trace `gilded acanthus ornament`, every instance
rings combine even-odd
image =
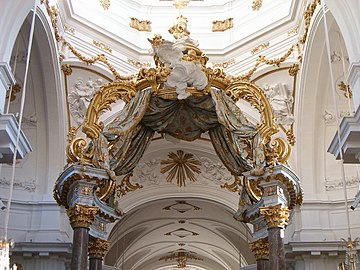
[[[170,34],[172,34],[176,40],[181,39],[185,39],[183,38],[189,37],[190,33],[187,29],[187,22],[188,22],[187,18],[181,15],[178,17],[177,17],[172,27],[168,30]]]
[[[134,176],[133,175],[133,172],[131,172],[124,176],[121,182],[116,188],[118,197],[121,197],[125,195],[129,192],[130,192],[143,188],[143,186],[138,183],[132,184],[130,181],[130,177]]]
[[[262,6],[262,0],[254,0],[252,4],[252,8],[255,12],[255,10],[258,11]]]
[[[139,31],[143,31],[150,32],[152,31],[151,26],[151,21],[147,20],[140,20],[134,17],[131,17],[130,20],[129,26]]]
[[[290,212],[288,208],[284,207],[280,204],[273,206],[261,207],[260,210],[260,214],[263,215],[267,224],[268,228],[283,227],[287,226],[289,220]]]
[[[221,20],[216,20],[212,22],[212,32],[222,32],[227,30],[231,28],[233,28],[233,18],[227,18],[227,19],[220,21]]]
[[[257,260],[268,260],[269,258],[269,242],[267,236],[266,238],[262,238],[250,243],[249,245],[252,252],[253,252],[256,259]]]
[[[88,247],[88,254],[90,259],[97,259],[101,260],[104,258],[105,254],[108,250],[110,246],[110,242],[102,239],[98,238],[91,237],[89,240]]]
[[[95,217],[99,210],[97,207],[84,205],[76,204],[74,206],[68,209],[67,210],[67,214],[69,218],[70,222],[71,225],[73,229],[78,228],[88,228],[93,222],[95,218]]]

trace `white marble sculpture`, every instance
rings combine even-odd
[[[278,123],[284,125],[291,125],[294,121],[294,117],[292,111],[292,102],[293,104],[292,89],[287,84],[283,83],[279,83],[275,85],[264,85],[263,89],[264,89],[265,94],[268,99],[273,110],[274,116],[277,122]]]
[[[203,90],[207,86],[208,82],[207,78],[202,68],[200,63],[190,61],[182,60],[183,52],[186,48],[186,43],[184,39],[180,39],[174,42],[165,41],[159,46],[154,48],[154,52],[159,58],[161,62],[163,62],[166,67],[170,67],[172,70],[165,83],[165,86],[172,88],[175,88],[178,95],[178,99],[186,99],[190,94],[186,92],[187,86],[192,86],[199,90]]]

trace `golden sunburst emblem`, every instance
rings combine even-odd
[[[168,173],[166,177],[167,182],[172,182],[175,177],[179,187],[186,186],[185,182],[186,178],[195,183],[196,179],[195,173],[198,174],[202,172],[198,166],[202,165],[200,161],[194,158],[194,155],[189,153],[185,153],[181,150],[177,150],[177,153],[171,152],[168,155],[169,159],[160,161],[162,165],[166,165],[159,171],[163,174]]]

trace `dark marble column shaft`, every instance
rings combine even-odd
[[[269,249],[269,270],[286,270],[285,256],[284,249],[283,239],[281,237],[281,230],[283,230],[279,227],[273,227],[268,229]]]
[[[257,260],[257,270],[269,270],[269,260],[262,259],[258,259],[260,260]]]
[[[89,258],[89,270],[102,270],[102,260],[98,258]]]
[[[87,270],[88,254],[88,237],[89,239],[88,233],[89,229],[87,228],[77,227],[79,228],[74,228],[72,252],[71,266],[71,270]]]

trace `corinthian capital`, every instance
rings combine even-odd
[[[269,246],[268,237],[264,238],[262,238],[255,241],[249,244],[251,251],[254,253],[256,260],[268,260],[269,258]]]
[[[97,207],[78,204],[75,204],[75,205],[67,210],[67,214],[69,218],[70,222],[71,225],[73,229],[81,227],[82,228],[89,228],[89,227],[93,222],[95,217],[99,210]]]
[[[280,204],[277,205],[273,206],[261,207],[260,210],[260,214],[265,217],[264,218],[267,224],[268,228],[281,227],[281,228],[285,227],[288,223],[289,219],[290,211],[287,207],[284,207]]]
[[[88,250],[89,258],[92,259],[96,259],[103,260],[104,255],[105,257],[105,252],[108,251],[108,250],[110,246],[110,242],[99,238],[95,238],[91,237],[89,241]]]

